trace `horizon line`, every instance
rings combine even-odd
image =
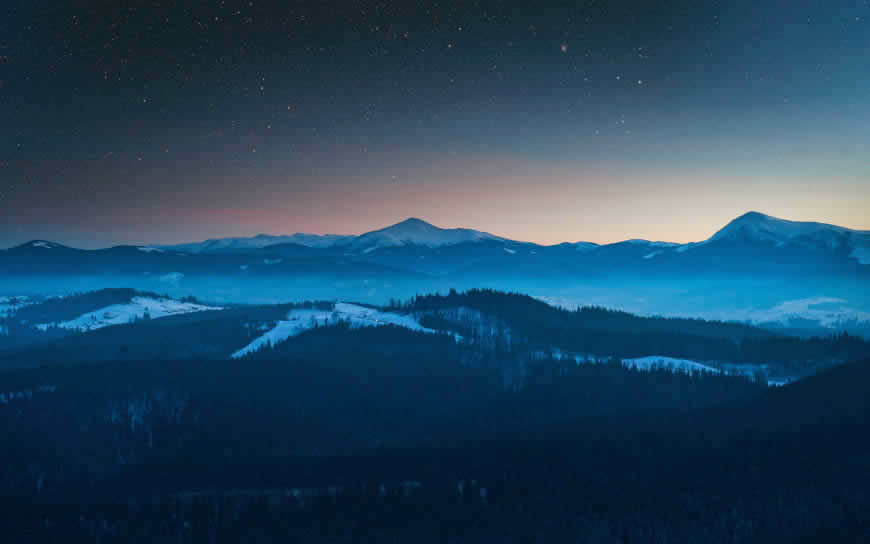
[[[751,210],[737,216],[724,225],[718,228],[710,237],[699,240],[684,242],[676,242],[635,237],[618,240],[611,242],[592,242],[584,240],[542,243],[510,238],[494,234],[487,231],[465,227],[442,227],[419,217],[411,216],[385,226],[372,229],[356,234],[297,232],[290,234],[273,234],[262,232],[246,236],[242,235],[234,235],[222,237],[211,237],[200,240],[165,243],[140,243],[126,242],[110,245],[89,248],[89,250],[109,249],[119,247],[152,247],[163,248],[176,246],[200,244],[212,241],[231,240],[246,240],[261,237],[271,237],[275,238],[301,236],[332,237],[356,238],[367,234],[392,228],[408,222],[417,221],[440,230],[468,230],[483,233],[507,241],[537,245],[543,247],[551,247],[567,244],[575,245],[580,244],[591,244],[599,247],[630,242],[639,242],[662,243],[681,245],[697,244],[708,240],[732,223],[742,218],[754,216],[791,223],[813,224],[834,227],[855,232],[870,232],[866,230],[852,228],[825,222],[785,219],[757,211]],[[73,245],[40,238],[33,238],[1,249],[5,251],[37,242],[46,242],[76,249],[84,249]]]

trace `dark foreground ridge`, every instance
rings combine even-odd
[[[316,328],[290,342],[243,359],[128,360],[17,371],[0,376],[3,474],[0,489],[12,541],[121,542],[357,541],[474,542],[580,541],[585,542],[857,542],[870,536],[866,511],[870,511],[870,436],[867,432],[869,360],[840,365],[779,389],[743,376],[632,369],[617,363],[586,364],[545,356],[516,367],[512,350],[457,343],[452,336],[390,327],[354,329],[342,324]],[[482,292],[460,295],[468,305],[507,296],[528,316],[534,304],[523,297]],[[413,299],[409,306],[441,305],[449,297]],[[633,319],[629,316],[592,313],[599,319]],[[498,307],[510,316],[509,302]]]

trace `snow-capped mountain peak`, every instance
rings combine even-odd
[[[870,231],[859,231],[823,223],[803,221],[793,221],[781,219],[758,212],[752,211],[737,217],[705,241],[683,245],[677,248],[678,253],[713,243],[761,245],[780,247],[798,247],[814,250],[844,251],[863,264],[870,264]]]
[[[50,242],[42,240],[37,240],[30,243],[30,247],[37,247],[47,249],[51,249],[57,247],[57,244]]]
[[[443,229],[417,218],[412,217],[388,227],[363,234],[351,243],[354,249],[369,251],[379,248],[411,245],[415,245],[433,248],[485,240],[503,240],[502,238],[483,232],[470,229],[460,228]]]
[[[839,235],[848,234],[849,230],[842,227],[814,222],[805,222],[791,221],[777,218],[757,212],[749,212],[733,220],[714,235],[710,240],[749,240],[781,244],[798,237],[816,237],[820,234],[829,235]]]
[[[31,254],[45,254],[49,250],[70,249],[58,243],[37,239],[16,246],[7,248],[3,251],[16,253]]]

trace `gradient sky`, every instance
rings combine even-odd
[[[415,215],[444,227],[463,226],[539,243],[585,240],[604,243],[634,237],[681,242],[702,240],[736,216],[751,209],[788,219],[821,221],[870,230],[870,6],[867,1],[607,1],[565,2],[491,1],[388,2],[348,1],[35,1],[8,0],[0,24],[0,248],[38,237],[87,248],[126,243],[167,243],[264,232],[362,233]]]

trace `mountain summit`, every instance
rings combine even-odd
[[[753,211],[736,218],[714,235],[710,240],[748,240],[774,243],[781,246],[797,238],[818,238],[822,237],[835,243],[839,242],[851,232],[856,232],[845,228],[832,225],[814,222],[800,222],[781,219]]]
[[[350,244],[353,249],[369,252],[379,248],[411,245],[415,245],[433,248],[483,240],[503,240],[501,238],[485,232],[462,228],[443,229],[417,218],[412,217],[388,227],[363,234]]]
[[[759,212],[751,211],[733,220],[707,240],[682,246],[677,250],[681,252],[694,248],[711,244],[740,245],[765,245],[779,248],[788,247],[814,250],[843,251],[863,264],[870,264],[870,232],[854,230],[824,223],[792,221],[773,217]]]

